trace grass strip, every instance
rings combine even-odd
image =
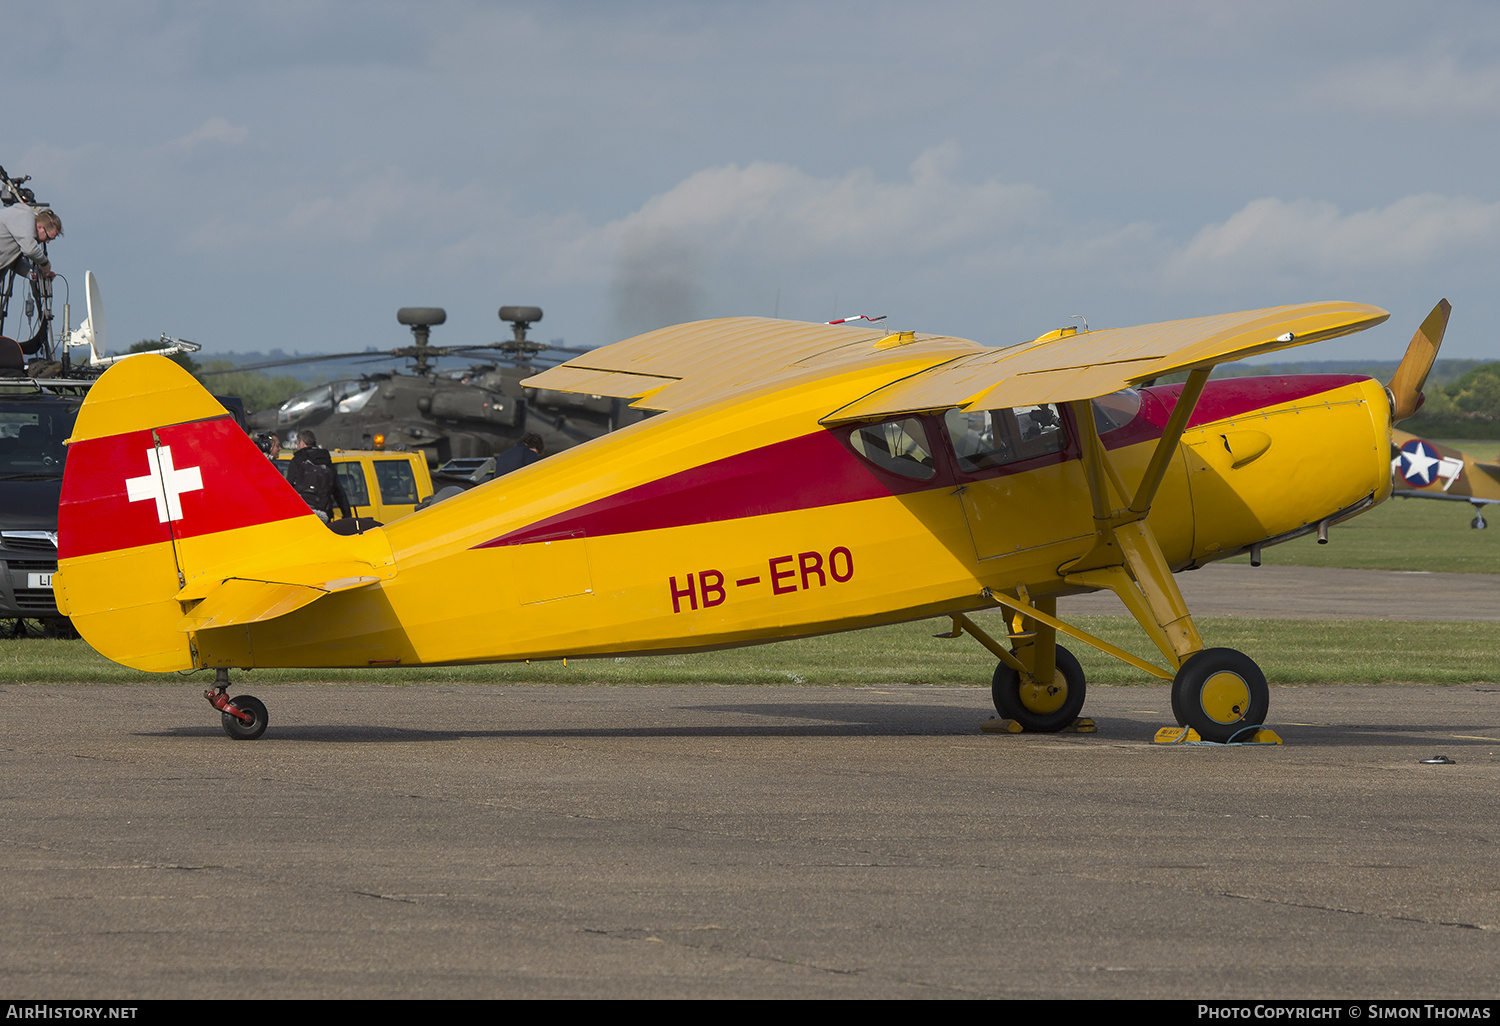
[[[763,684],[856,685],[888,684],[989,685],[994,659],[971,639],[945,640],[931,637],[949,626],[945,618],[711,653],[625,658],[573,659],[566,661],[424,668],[400,667],[350,670],[258,669],[249,674],[231,671],[238,684],[340,682],[390,684],[469,683],[649,685],[656,684]],[[1196,621],[1208,645],[1244,650],[1261,665],[1271,683],[1369,683],[1461,684],[1500,681],[1500,624],[1364,620],[1314,621],[1204,617]],[[81,641],[27,639],[0,641],[0,683],[163,683],[176,680],[208,686],[212,674],[179,675],[142,673],[110,662]],[[1162,661],[1136,623],[1127,616],[1084,616],[1073,621],[1083,629],[1145,658]],[[1091,682],[1147,685],[1155,680],[1082,644],[1070,644]],[[994,613],[975,617],[988,630],[1003,634],[1002,620]]]
[[[1331,529],[1329,544],[1318,545],[1314,534],[1262,550],[1265,565],[1329,567],[1406,571],[1500,573],[1500,526],[1500,506],[1487,507],[1486,519],[1494,524],[1490,529],[1476,530],[1469,527],[1475,511],[1468,503],[1423,499],[1393,498],[1369,511]],[[1239,556],[1227,562],[1248,564],[1249,556]]]

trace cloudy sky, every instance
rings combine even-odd
[[[405,344],[398,305],[444,305],[450,314],[435,343],[496,341],[501,303],[543,305],[537,336],[589,347],[675,321],[743,313],[820,320],[853,313],[887,314],[894,326],[1010,344],[1083,316],[1096,328],[1319,299],[1370,301],[1393,312],[1387,326],[1304,352],[1307,358],[1395,357],[1438,297],[1455,304],[1445,356],[1500,357],[1500,3],[1332,2],[771,3],[571,2],[18,3],[0,0],[7,36],[0,163],[61,212],[67,236],[51,248],[80,308],[84,269],[99,276],[113,347],[165,331],[222,350],[330,351]]]

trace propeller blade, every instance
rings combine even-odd
[[[1414,415],[1422,402],[1422,389],[1438,354],[1451,311],[1451,305],[1444,299],[1439,301],[1416,332],[1404,357],[1387,387],[1393,398],[1392,423],[1400,422]]]

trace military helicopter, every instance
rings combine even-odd
[[[423,450],[434,468],[455,459],[484,458],[507,450],[528,432],[541,436],[547,453],[565,449],[641,419],[645,415],[614,398],[571,395],[521,387],[521,381],[552,365],[551,352],[575,355],[586,350],[557,348],[533,341],[526,334],[531,325],[541,320],[544,312],[536,306],[502,306],[498,317],[512,326],[513,338],[502,342],[452,347],[430,345],[431,329],[446,322],[446,311],[439,307],[402,307],[396,320],[412,330],[414,345],[387,350],[312,356],[247,365],[228,371],[209,371],[203,376],[344,359],[385,360],[393,357],[412,360],[411,372],[381,372],[333,380],[288,398],[278,409],[251,415],[251,430],[272,431],[289,443],[301,429],[313,429],[321,445],[330,448]],[[434,361],[444,356],[480,357],[492,353],[500,357],[457,371],[437,372]]]

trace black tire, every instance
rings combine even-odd
[[[1171,694],[1173,712],[1179,725],[1191,727],[1205,740],[1223,743],[1233,739],[1248,740],[1253,731],[1246,729],[1263,725],[1269,706],[1269,691],[1264,675],[1256,663],[1244,654],[1234,649],[1205,649],[1189,657],[1174,678]]]
[[[1054,691],[1039,702],[1034,694],[1026,694],[1031,688],[1023,689],[1021,675],[1004,663],[998,663],[992,682],[992,698],[999,717],[1016,720],[1026,731],[1050,733],[1062,730],[1078,718],[1086,696],[1086,684],[1080,663],[1065,647],[1056,646],[1056,667],[1061,680],[1053,683],[1062,688],[1060,696]],[[1061,704],[1054,704],[1059,696]]]
[[[222,713],[223,728],[230,738],[238,740],[253,740],[262,736],[268,726],[268,715],[266,706],[253,696],[242,695],[233,698],[232,703],[240,710],[252,716],[251,723],[245,723],[227,711]]]

